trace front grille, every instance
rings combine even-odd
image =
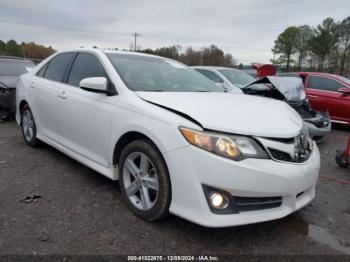
[[[287,138],[276,138],[266,137],[262,137],[266,139],[275,141],[288,144],[294,143],[295,139],[295,137]]]
[[[311,152],[310,150],[306,150],[304,155],[297,156],[291,157],[290,154],[287,153],[276,149],[271,148],[267,148],[271,155],[273,159],[280,161],[287,162],[298,163],[302,163],[308,160],[311,154]]]
[[[277,160],[281,161],[292,162],[292,157],[287,153],[276,149],[268,148],[269,151],[272,157]]]
[[[284,138],[280,139],[272,138],[263,138],[259,141],[264,145],[270,156],[273,160],[285,162],[300,163],[306,162],[310,157],[313,151],[314,145],[312,141],[310,140],[307,128],[304,126],[300,134],[295,137],[291,138]]]
[[[296,195],[296,198],[301,197],[299,196],[303,195],[304,191],[301,192]]]
[[[234,197],[234,201],[236,205],[239,212],[250,211],[262,210],[264,209],[275,208],[281,206],[282,202],[282,197]]]

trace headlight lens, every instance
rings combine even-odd
[[[213,153],[230,159],[237,160],[241,160],[247,158],[269,158],[267,154],[264,150],[256,141],[251,138],[244,136],[239,136],[233,135],[227,136],[219,134],[208,132],[203,132],[187,128],[180,127],[180,131],[189,143],[195,146]]]

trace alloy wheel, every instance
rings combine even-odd
[[[24,136],[26,140],[26,141],[30,141],[33,139],[34,135],[34,121],[33,116],[30,110],[26,109],[25,109],[23,113],[22,127]]]
[[[154,206],[157,200],[159,192],[159,186],[158,175],[154,166],[152,162],[149,157],[145,154],[140,152],[133,152],[126,158],[123,169],[123,185],[127,196],[132,204],[137,208],[144,211],[149,210]]]

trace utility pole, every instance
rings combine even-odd
[[[137,42],[137,37],[141,35],[140,34],[136,32],[132,35],[134,38],[134,51],[136,51],[137,47],[136,48]]]

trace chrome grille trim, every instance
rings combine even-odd
[[[293,143],[287,142],[287,143],[280,139],[266,138],[256,137],[257,140],[263,145],[270,156],[272,160],[280,162],[298,164],[302,164],[308,161],[314,149],[314,142],[309,138],[308,133],[304,132],[295,137]]]

